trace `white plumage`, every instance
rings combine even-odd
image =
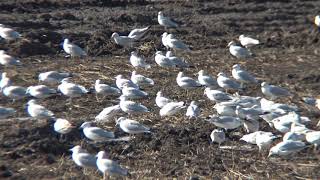
[[[58,118],[57,120],[56,118],[54,125],[54,129],[57,133],[62,134],[66,134],[70,132],[72,132],[70,131],[76,127],[72,125],[68,120],[60,118]]]
[[[72,43],[71,43],[69,39],[64,39],[63,46],[63,48],[65,52],[73,57],[82,57],[87,55],[85,51],[83,49],[76,45]]]
[[[166,27],[167,28],[177,28],[178,26],[178,24],[173,21],[168,17],[165,17],[162,11],[159,11],[158,14],[158,23],[162,26]]]
[[[157,95],[155,101],[157,106],[161,108],[167,104],[174,101],[171,100],[171,99],[164,97],[161,91],[157,92]]]
[[[114,32],[111,37],[111,40],[112,38],[115,42],[117,44],[124,47],[132,47],[135,43],[135,39],[127,36],[120,36],[118,33]]]
[[[136,71],[132,71],[131,80],[133,83],[138,85],[139,86],[152,86],[154,85],[154,81],[150,78],[149,78],[137,73]]]
[[[191,89],[199,87],[201,87],[201,84],[195,80],[189,77],[184,76],[183,72],[179,72],[177,76],[176,81],[179,87],[180,86],[182,88],[187,89]]]
[[[164,117],[165,116],[171,116],[179,112],[187,106],[184,106],[184,102],[180,101],[182,102],[172,102],[168,103],[161,108],[159,114],[160,112],[160,116]]]
[[[188,107],[187,109],[186,116],[190,118],[188,119],[194,118],[198,118],[200,115],[200,109],[197,104],[196,101],[192,101]]]
[[[131,65],[134,67],[138,67],[145,68],[147,69],[152,67],[148,64],[146,62],[144,58],[140,56],[138,56],[137,52],[136,53],[135,51],[131,52],[130,60],[129,58]]]
[[[259,40],[243,35],[241,35],[239,36],[239,40],[241,44],[241,45],[247,48],[253,47],[254,46],[260,44]]]
[[[31,117],[39,119],[48,119],[54,117],[54,113],[43,106],[38,104],[37,103],[35,100],[30,100],[27,104],[28,107],[27,108],[28,113]]]
[[[80,128],[82,129],[85,136],[89,139],[95,142],[103,142],[113,140],[115,137],[114,133],[103,129],[98,127],[93,127],[91,122],[84,122],[81,126]]]
[[[35,86],[31,86],[27,88],[26,93],[36,98],[40,98],[39,99],[43,98],[47,98],[52,96],[58,93],[57,92],[55,89],[54,89],[47,87],[49,86],[43,85],[37,85]]]
[[[149,133],[150,133],[150,128],[142,124],[137,121],[125,118],[126,117],[120,117],[117,121],[117,123],[124,132],[131,134]]]
[[[116,105],[112,106],[105,108],[95,117],[95,121],[101,123],[108,122],[113,119],[116,115],[120,113],[121,111],[120,105]]]
[[[89,91],[83,86],[69,82],[68,81],[69,78],[66,78],[62,80],[60,86],[59,84],[58,89],[62,94],[71,98],[79,97],[83,95],[83,94],[87,94]]]

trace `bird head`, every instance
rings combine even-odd
[[[266,82],[262,82],[261,85],[261,87],[264,87],[268,85],[268,83]]]
[[[231,67],[234,69],[239,70],[240,69],[240,65],[238,64],[236,64]]]
[[[97,155],[95,156],[99,159],[102,159],[107,158],[107,153],[104,151],[99,151]]]
[[[84,122],[80,127],[79,129],[83,129],[88,127],[92,127],[92,122]]]
[[[229,42],[227,47],[229,47],[236,44],[235,41],[230,41],[232,42]]]
[[[116,32],[114,32],[111,37],[111,39],[119,37],[119,34]]]

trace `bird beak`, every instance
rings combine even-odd
[[[268,154],[268,158],[273,155],[270,153]]]

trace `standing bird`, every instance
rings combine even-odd
[[[225,73],[221,72],[218,75],[217,82],[220,87],[225,89],[226,91],[226,92],[230,89],[236,90],[240,90],[241,89],[240,84],[233,80],[228,77],[227,76]]]
[[[72,158],[76,165],[77,165],[83,168],[95,168],[97,167],[96,162],[96,157],[94,155],[90,154],[84,149],[83,149],[78,145],[69,150],[72,151]]]
[[[122,92],[122,96],[124,96],[128,98],[129,99],[137,99],[146,98],[148,95],[149,94],[144,91],[131,87],[130,87],[125,84],[123,87]]]
[[[303,142],[299,141],[295,141],[287,140],[289,141],[284,141],[279,143],[270,149],[268,157],[272,156],[273,155],[285,156],[291,154],[298,152],[302,150],[306,147],[306,144]]]
[[[83,95],[89,93],[89,91],[83,86],[69,82],[67,81],[71,78],[66,78],[62,80],[60,86],[59,84],[58,89],[62,94],[71,98],[79,97]]]
[[[76,45],[72,43],[71,43],[69,39],[64,39],[63,46],[64,51],[72,57],[82,57],[87,55],[85,51],[83,49]]]
[[[151,26],[148,26],[144,28],[140,28],[134,29],[129,33],[128,37],[131,38],[136,39],[134,40],[139,40],[147,33]]]
[[[31,99],[33,100],[28,101],[27,106],[27,111],[30,116],[37,119],[49,119],[54,117],[54,113],[43,106],[38,104],[36,101],[37,100]]]
[[[180,102],[172,102],[168,103],[161,108],[159,113],[161,117],[167,116],[171,116],[179,112],[183,109],[187,107],[185,105],[184,107],[184,102],[182,101]]]
[[[154,81],[150,78],[148,78],[140,74],[136,74],[138,73],[136,71],[132,71],[131,80],[133,83],[138,85],[139,86],[152,86],[154,85]]]
[[[95,142],[103,142],[113,140],[115,137],[114,133],[109,131],[107,131],[99,127],[94,127],[92,126],[92,122],[84,122],[80,127],[80,129],[82,129],[85,136],[87,138]]]
[[[186,116],[190,118],[189,119],[195,118],[196,119],[199,117],[200,113],[200,109],[196,102],[197,101],[192,101],[188,107],[187,109]]]
[[[155,61],[159,66],[164,67],[175,67],[175,63],[170,60],[171,59],[163,55],[164,54],[160,51],[157,51],[155,54]]]
[[[114,32],[111,37],[111,40],[112,38],[115,42],[117,44],[124,47],[133,47],[133,46],[135,43],[135,39],[131,37],[125,36],[121,36],[116,32]]]
[[[140,56],[138,56],[138,53],[134,51],[131,52],[130,61],[131,65],[137,68],[138,67],[145,68],[147,69],[152,67],[150,65],[146,63],[144,58]]]
[[[0,64],[6,66],[15,66],[19,65],[17,66],[21,65],[21,62],[15,58],[10,55],[6,54],[7,53],[3,50],[0,50]]]
[[[210,135],[211,141],[214,142],[218,143],[220,147],[220,144],[226,140],[225,134],[223,130],[216,129],[212,131]]]
[[[176,81],[179,87],[183,88],[184,89],[191,89],[199,87],[203,86],[200,83],[193,79],[189,77],[184,76],[184,73],[183,72],[179,72],[177,76]]]
[[[201,85],[212,88],[217,88],[218,86],[217,80],[210,76],[206,74],[204,70],[200,70],[198,73],[198,81]]]
[[[120,90],[124,88],[123,87],[125,84],[130,87],[132,87],[138,89],[139,89],[139,86],[138,85],[134,83],[130,80],[124,78],[123,75],[118,75],[114,78],[116,78],[116,85]]]
[[[125,118],[126,117],[120,117],[116,122],[116,124],[120,126],[121,129],[125,132],[129,134],[135,134],[146,133],[150,133],[150,128],[142,124],[137,121]]]
[[[121,111],[120,105],[113,105],[115,106],[111,106],[103,109],[95,118],[95,122],[102,123],[108,122],[113,119],[116,115],[120,113]]]
[[[44,72],[39,74],[38,77],[39,81],[44,82],[50,84],[56,84],[60,83],[63,79],[68,78],[72,76],[71,73],[63,73],[55,71],[47,71],[49,72]]]
[[[262,84],[261,82],[261,89],[262,93],[268,97],[272,100],[274,100],[278,98],[278,97],[282,97],[291,96],[292,94],[287,90],[277,86],[271,85],[270,86],[267,82],[263,82]]]
[[[43,98],[47,98],[57,94],[57,91],[54,89],[52,89],[45,85],[37,85],[35,86],[31,86],[27,88],[26,93],[27,94],[32,96],[33,97],[41,99]]]
[[[157,94],[155,101],[157,106],[161,108],[165,106],[167,104],[171,102],[172,102],[174,101],[170,99],[163,96],[162,91],[158,91]]]
[[[186,68],[190,67],[190,65],[182,59],[179,58],[173,55],[172,51],[167,51],[166,54],[166,56],[176,67],[181,68]]]
[[[211,90],[210,88],[206,88],[204,91],[204,95],[205,95],[212,101],[217,102],[221,102],[228,101],[233,99],[233,97],[227,93],[223,92],[219,90]]]
[[[258,82],[255,78],[255,77],[250,74],[246,71],[242,69],[241,68],[239,64],[235,64],[237,65],[233,65],[232,74],[233,78],[240,82],[240,85],[242,89],[244,84],[245,83],[258,83]]]
[[[0,35],[3,39],[8,40],[15,40],[21,37],[21,35],[16,31],[11,28],[6,27],[2,24],[0,24]]]
[[[120,102],[119,104],[122,111],[126,113],[131,114],[144,113],[149,112],[148,108],[139,103],[137,103],[132,101],[126,100],[126,97],[124,96],[120,96]]]
[[[117,88],[110,86],[106,84],[101,83],[101,80],[99,79],[95,81],[95,86],[94,86],[96,94],[96,98],[98,101],[98,96],[99,94],[103,95],[103,97],[107,96],[108,95],[120,95],[121,93],[121,91]]]
[[[97,159],[96,164],[99,170],[99,171],[103,173],[103,179],[106,180],[108,175],[113,176],[117,175],[126,176],[128,175],[128,170],[121,167],[120,166],[118,163],[107,158],[107,155],[105,151],[101,151],[96,155]]]
[[[6,71],[5,73],[4,71],[1,75],[0,86],[0,92],[2,92],[4,88],[9,86],[13,83],[11,81],[7,75]]]
[[[168,36],[163,36],[162,38],[162,42],[164,46],[168,47],[174,50],[178,50],[191,51],[189,47],[184,43],[182,41],[175,38],[171,36],[167,35]]]
[[[162,11],[159,11],[158,14],[158,22],[160,25],[165,27],[166,28],[177,28],[179,26],[176,22],[172,21],[169,17],[165,17]]]
[[[242,125],[242,121],[239,118],[230,116],[221,116],[213,115],[208,121],[214,124],[215,126],[226,129],[235,129]]]
[[[252,55],[252,53],[247,49],[237,45],[236,44],[234,41],[231,41],[228,45],[230,53],[237,58],[242,59],[250,58]]]
[[[62,135],[68,134],[72,130],[76,127],[72,125],[68,120],[60,118],[57,119],[55,119],[54,128],[55,132],[56,132]]]
[[[248,37],[244,35],[240,35],[239,38],[239,42],[240,40],[241,45],[247,48],[253,47],[254,46],[260,44],[259,40]]]

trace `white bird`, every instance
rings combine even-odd
[[[183,72],[179,72],[177,76],[176,81],[179,87],[180,87],[184,89],[193,89],[199,87],[201,87],[201,84],[195,80],[189,77],[186,76],[185,77]]]
[[[241,45],[247,48],[253,47],[254,46],[260,44],[259,40],[243,35],[241,35],[239,36],[239,40],[241,44]]]
[[[177,28],[179,26],[176,22],[172,21],[169,17],[165,17],[162,11],[159,11],[158,14],[158,22],[160,25],[165,27],[166,28]]]
[[[128,36],[130,38],[132,38],[136,40],[139,40],[147,33],[151,26],[148,26],[144,28],[138,28],[131,30],[131,31]]]
[[[162,52],[161,51],[157,51],[155,54],[155,61],[159,66],[164,67],[175,67],[175,63],[171,61],[168,57],[164,56]]]
[[[0,50],[0,64],[6,66],[12,66],[21,65],[21,64],[20,60],[18,60],[12,56],[7,54],[6,53],[4,50]]]
[[[116,124],[120,126],[121,129],[125,132],[129,134],[135,134],[146,133],[150,133],[150,128],[142,124],[137,121],[125,118],[126,117],[120,117],[116,122]]]
[[[289,91],[283,88],[277,86],[271,85],[270,85],[266,82],[262,82],[261,85],[261,90],[264,95],[268,97],[270,97],[271,100],[273,100],[279,97],[284,97],[293,95],[289,92]]]
[[[149,69],[147,68],[151,68],[152,67],[148,64],[146,62],[144,58],[140,56],[138,56],[138,53],[134,51],[132,52],[131,53],[130,59],[129,59],[132,66],[137,68],[139,67]]]
[[[77,165],[84,168],[95,168],[97,167],[96,162],[96,157],[94,155],[90,154],[84,149],[83,149],[78,145],[69,150],[72,151],[72,158],[76,165]]]
[[[243,87],[243,84],[246,83],[258,83],[258,82],[255,78],[255,77],[250,74],[246,71],[242,69],[241,68],[239,64],[235,64],[237,65],[233,65],[232,74],[233,78],[240,82],[241,83],[240,86]]]
[[[166,56],[176,67],[181,68],[187,68],[191,66],[188,64],[188,63],[181,59],[173,55],[172,51],[167,51],[166,54]]]
[[[258,131],[256,132],[258,132],[256,136],[256,143],[259,148],[259,151],[262,151],[269,148],[272,143],[274,139],[278,138],[279,137],[275,135],[270,132]]]
[[[174,101],[170,99],[163,96],[162,91],[158,91],[157,94],[155,101],[157,106],[161,108],[167,104],[171,102],[172,102]]]
[[[235,129],[242,125],[242,121],[239,118],[230,116],[222,116],[212,115],[208,121],[214,124],[215,126],[226,129]]]
[[[298,152],[302,150],[306,147],[306,144],[304,142],[298,141],[292,141],[288,140],[290,141],[284,141],[279,143],[270,149],[268,157],[272,156],[273,155],[285,156],[291,154]]]
[[[218,86],[217,80],[213,78],[213,77],[206,74],[204,70],[200,70],[198,73],[198,81],[201,85],[212,88],[217,88]]]
[[[311,131],[306,133],[305,134],[305,138],[307,142],[314,145],[316,149],[320,144],[320,131]]]
[[[40,81],[50,84],[57,84],[59,83],[64,79],[72,76],[71,73],[63,73],[55,71],[47,71],[49,72],[44,72],[39,74],[38,77],[39,81]]]
[[[16,112],[16,110],[12,108],[8,108],[2,107],[0,105],[0,119],[5,119],[15,114]]]
[[[219,115],[224,116],[237,116],[235,110],[236,112],[236,109],[237,103],[229,102],[219,102],[221,103],[217,103],[212,107],[216,110]]]
[[[126,113],[131,114],[144,113],[149,112],[148,108],[143,105],[142,104],[127,100],[125,96],[120,96],[120,102],[119,104],[122,111]]]
[[[6,72],[3,72],[1,76],[0,85],[0,91],[2,92],[4,88],[10,86],[12,83],[9,77],[8,77]]]
[[[25,98],[26,96],[26,88],[19,86],[8,86],[3,89],[3,95],[4,95],[9,98],[12,99],[13,99],[13,101]]]
[[[114,32],[111,37],[111,40],[112,38],[115,42],[117,44],[124,47],[133,47],[133,46],[135,43],[135,39],[131,37],[125,36],[120,36],[118,33]]]
[[[130,87],[125,84],[122,89],[122,96],[124,96],[128,98],[129,99],[139,99],[148,97],[148,93],[147,93],[144,91],[131,87]]]
[[[125,84],[130,87],[132,87],[138,89],[139,89],[139,86],[138,85],[134,83],[130,80],[124,78],[123,75],[118,75],[114,78],[116,78],[116,86],[120,89],[122,89]]]
[[[272,101],[268,100],[264,98],[261,98],[260,101],[261,109],[266,112],[273,112],[281,114],[285,114],[292,111],[297,111],[299,110],[297,106],[288,105],[286,104],[276,103]]]
[[[62,94],[71,98],[79,97],[85,94],[89,93],[89,91],[83,86],[69,82],[68,83],[69,78],[66,78],[62,80],[61,83],[58,87],[58,89]]]
[[[231,54],[232,55],[236,57],[236,58],[243,59],[250,58],[252,55],[252,53],[247,49],[237,45],[236,44],[234,41],[232,41],[228,44],[229,50],[229,51]]]
[[[37,85],[35,86],[29,86],[26,91],[26,94],[30,95],[36,98],[42,99],[43,98],[47,98],[57,94],[57,91],[54,89],[47,87],[49,86],[43,85]]]
[[[213,90],[209,88],[206,88],[204,91],[204,95],[206,95],[211,101],[218,102],[222,102],[231,100],[234,98],[231,95],[221,91],[217,90]]]
[[[72,57],[82,57],[87,55],[87,54],[83,49],[76,45],[72,43],[71,43],[69,39],[64,39],[63,46],[64,51]]]
[[[66,134],[70,132],[76,127],[72,125],[68,120],[60,118],[56,119],[55,118],[54,129],[55,131],[60,134]]]
[[[163,45],[170,48],[174,50],[180,50],[191,51],[189,47],[183,42],[181,40],[177,39],[172,36],[167,35],[163,35],[162,41]]]
[[[113,119],[116,115],[120,113],[121,111],[120,105],[113,105],[115,106],[111,106],[103,109],[95,118],[95,122],[97,122],[101,123],[108,122]]]
[[[219,145],[226,140],[225,134],[222,130],[216,129],[212,131],[210,135],[211,141],[214,142],[218,143]]]
[[[97,159],[96,164],[99,170],[99,171],[103,173],[103,179],[106,179],[108,175],[112,176],[119,175],[125,176],[128,174],[128,170],[123,168],[116,162],[107,158],[107,155],[105,151],[101,151],[96,155]]]
[[[92,122],[84,122],[80,127],[80,129],[82,129],[85,136],[87,138],[95,142],[101,142],[110,141],[114,139],[115,137],[114,133],[103,129],[98,127],[94,127],[92,126]]]
[[[316,26],[320,28],[320,15],[316,15],[318,16],[315,16],[314,22]]]
[[[189,119],[195,118],[195,119],[199,117],[200,115],[200,109],[196,102],[197,101],[192,101],[188,107],[187,109],[186,116],[190,118]]]
[[[182,101],[180,102],[172,102],[168,103],[161,108],[159,113],[161,117],[167,116],[171,116],[179,112],[183,109],[187,107],[185,105],[184,107],[184,102]]]
[[[131,81],[135,84],[137,84],[139,86],[152,86],[154,85],[154,81],[150,78],[149,78],[137,73],[136,71],[132,71],[131,77]]]
[[[233,80],[228,77],[227,76],[225,73],[221,72],[218,75],[217,82],[219,86],[227,91],[227,90],[231,89],[236,90],[240,90],[241,88],[240,84],[237,82]]]
[[[54,117],[54,113],[43,106],[38,104],[36,101],[37,100],[31,99],[33,100],[29,100],[27,104],[27,111],[30,116],[37,119],[49,119],[53,117]]]
[[[113,87],[109,85],[101,83],[101,80],[99,79],[95,81],[95,87],[94,85],[95,91],[98,94],[104,95],[102,96],[113,95],[119,95],[121,94],[121,90],[115,87]]]
[[[8,40],[15,40],[21,37],[21,35],[16,31],[11,28],[6,27],[2,24],[0,24],[0,36],[5,39]]]
[[[260,134],[260,131],[255,131],[257,132],[253,132],[248,134],[243,135],[240,139],[241,140],[251,144],[256,144],[256,137],[259,132]]]

